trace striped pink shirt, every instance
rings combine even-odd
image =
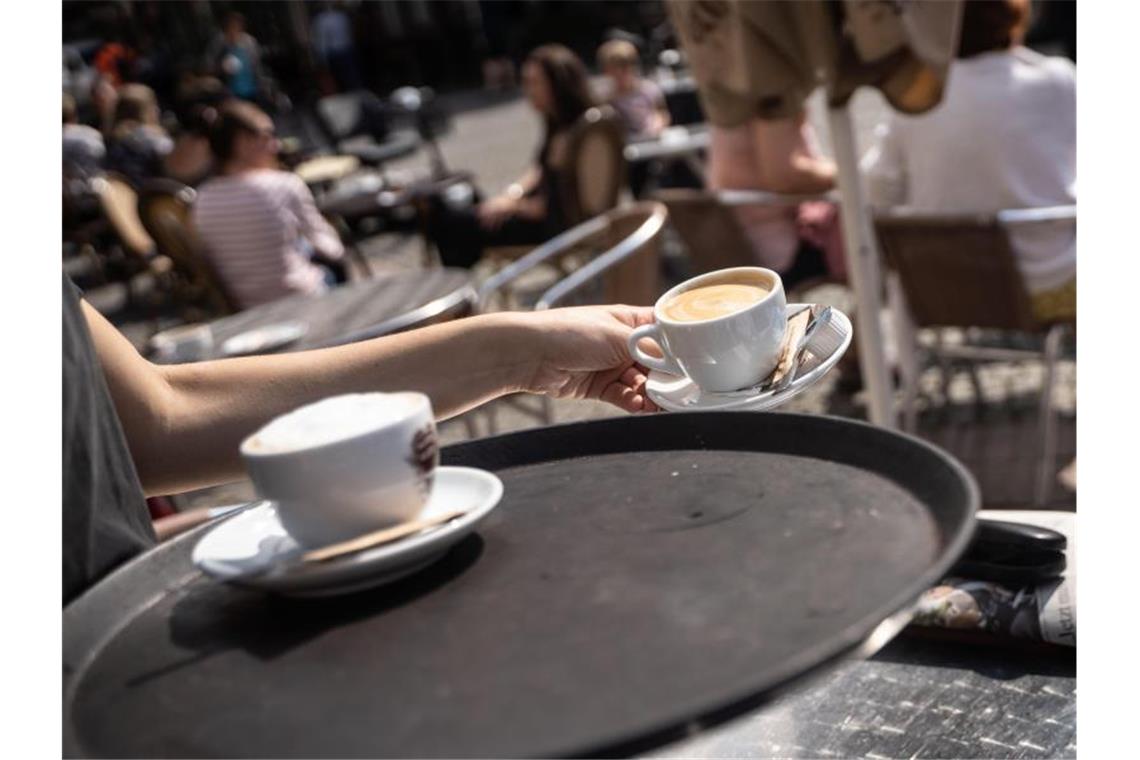
[[[266,169],[210,179],[200,187],[194,210],[194,221],[209,258],[226,286],[243,309],[298,293],[317,294],[327,290],[323,270],[312,263],[308,254],[310,247],[334,260],[343,256],[343,247],[338,235],[316,208],[311,192],[300,178],[288,172]]]

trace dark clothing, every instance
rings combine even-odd
[[[805,282],[826,276],[828,272],[824,252],[810,243],[801,240],[793,264],[779,275],[786,291],[792,289]]]
[[[496,230],[485,230],[481,225],[474,206],[455,208],[438,199],[433,199],[429,222],[430,235],[439,250],[442,261],[445,266],[469,268],[475,265],[481,257],[485,248],[498,246],[539,245],[560,232],[545,220],[536,221],[519,217],[510,217]]]
[[[139,125],[114,136],[107,147],[106,166],[108,170],[121,174],[137,185],[148,179],[165,176],[164,159],[173,149],[173,142],[169,136],[159,128],[147,125]]]
[[[144,495],[80,307],[76,288],[64,275],[62,309],[62,504],[63,600],[66,604],[116,567],[156,543]]]
[[[497,230],[484,230],[479,221],[475,207],[454,207],[439,198],[432,199],[428,219],[428,234],[438,248],[444,265],[469,268],[478,262],[487,247],[541,244],[569,227],[571,222],[570,213],[562,204],[562,173],[548,161],[550,140],[546,140],[540,149],[536,159],[541,171],[539,183],[527,197],[543,197],[546,204],[546,217],[538,221],[516,216],[508,217]]]

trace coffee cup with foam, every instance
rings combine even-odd
[[[427,502],[439,458],[437,433],[429,397],[417,392],[351,394],[331,397],[298,408],[273,420],[243,441],[240,452],[259,496],[274,502],[283,527],[303,547],[321,547],[416,518]]]
[[[786,327],[786,301],[782,282],[777,272],[759,267],[737,267],[708,273],[689,280],[667,291],[654,306],[655,323],[635,328],[629,339],[629,348],[634,358],[646,367],[677,375],[686,375],[705,391],[728,392],[755,385],[772,372],[780,358]],[[659,357],[648,354],[637,344],[647,338],[657,342],[663,355]]]

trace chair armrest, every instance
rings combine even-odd
[[[490,277],[481,284],[478,291],[478,304],[480,311],[484,310],[491,297],[501,289],[535,267],[562,255],[584,240],[605,230],[608,225],[608,219],[602,216],[584,222],[556,236]]]
[[[874,216],[876,222],[904,222],[911,224],[942,226],[953,224],[971,225],[994,223],[1007,227],[1046,223],[1075,223],[1077,216],[1075,205],[1062,206],[1010,209],[1005,209],[992,213],[968,213],[962,212],[942,213],[904,207],[876,210]]]
[[[787,194],[758,190],[746,190],[723,189],[710,192],[720,204],[727,206],[791,206],[810,201],[826,201],[836,203],[840,203],[840,198],[836,190],[818,194]]]
[[[653,214],[634,231],[619,243],[576,270],[571,274],[554,285],[541,296],[535,307],[536,311],[554,308],[564,299],[587,283],[594,280],[635,253],[659,234],[666,221],[667,213],[664,206],[658,205]]]
[[[1005,226],[1020,226],[1029,224],[1048,223],[1075,223],[1077,216],[1077,205],[1017,209],[1007,209],[997,212],[996,217],[999,223]]]

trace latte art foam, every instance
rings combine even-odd
[[[244,446],[250,453],[275,454],[304,450],[354,438],[407,418],[418,409],[417,397],[412,394],[396,393],[367,393],[335,396],[304,406],[273,420],[252,436]]]
[[[756,285],[732,283],[700,287],[680,293],[663,306],[662,311],[667,318],[679,322],[698,321],[716,318],[737,312],[763,299],[771,291]]]

